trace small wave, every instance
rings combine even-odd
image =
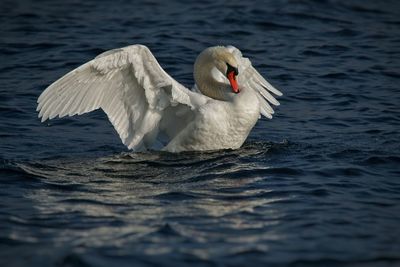
[[[305,12],[305,13],[290,12],[288,15],[297,19],[316,20],[320,22],[324,22],[324,23],[328,22],[339,23],[343,24],[343,23],[347,24],[351,24],[352,22],[348,20],[340,19],[336,17],[323,16],[320,14],[313,14]]]
[[[315,196],[320,197],[324,197],[330,195],[329,191],[325,189],[321,188],[319,189],[315,189],[309,192],[309,194]]]
[[[22,179],[35,180],[40,179],[40,176],[31,173],[25,170],[21,165],[10,161],[4,160],[0,163],[0,170],[1,176],[5,177],[9,177],[11,180],[16,179]]]
[[[169,192],[156,195],[157,196],[153,196],[150,198],[154,198],[162,200],[171,201],[177,201],[189,200],[193,199],[197,197],[194,193],[191,193],[174,191],[173,192]]]
[[[366,174],[371,175],[375,175],[375,173],[370,172],[363,168],[351,167],[346,167],[342,168],[326,168],[319,170],[313,172],[316,174],[326,177],[339,177],[343,176],[358,177]]]
[[[361,204],[369,206],[384,207],[392,207],[397,206],[397,202],[391,201],[393,202],[390,202],[382,200],[378,201],[364,200],[357,200],[355,201]]]
[[[319,77],[323,78],[338,79],[344,79],[348,78],[348,75],[346,73],[340,72],[334,72],[336,73],[331,73],[320,75]]]
[[[316,46],[312,46],[308,48],[312,49],[316,49],[324,51],[337,52],[345,52],[350,50],[351,49],[347,46],[341,45],[336,45],[322,44],[324,45]]]
[[[360,5],[350,5],[351,10],[358,12],[365,13],[380,14],[384,14],[387,13],[383,11],[378,9],[379,8],[370,8]]]
[[[256,169],[254,168],[246,170],[240,170],[232,172],[226,172],[222,174],[219,175],[219,177],[235,178],[256,177],[261,177],[270,175],[275,174],[289,176],[297,176],[303,174],[302,170],[297,169],[293,168],[276,168],[270,167],[272,168],[268,168]]]
[[[367,165],[374,165],[393,164],[399,164],[400,162],[400,157],[398,156],[373,156],[369,157],[360,163],[362,164]]]
[[[271,22],[267,22],[263,21],[264,22],[259,22],[255,23],[257,26],[263,29],[268,30],[297,30],[302,29],[301,27],[297,26],[281,24]]]
[[[314,56],[312,57],[321,56],[327,56],[328,54],[320,52],[321,51],[310,50],[306,50],[302,52],[302,55],[309,56]]]
[[[18,247],[22,245],[35,244],[35,242],[28,239],[23,240],[19,240],[14,238],[0,237],[0,244],[5,244],[3,245],[14,247]]]
[[[370,257],[364,260],[345,260],[330,258],[322,258],[313,260],[311,259],[301,259],[295,260],[290,262],[287,266],[291,267],[322,266],[332,267],[337,266],[394,266],[398,263],[400,263],[400,257]]]
[[[56,265],[57,266],[69,266],[84,267],[93,266],[84,259],[85,258],[77,253],[70,253],[68,254],[63,256],[57,260]]]
[[[97,200],[93,199],[81,198],[64,198],[60,200],[59,199],[58,203],[61,203],[85,205],[85,204],[94,205],[116,207],[121,206],[121,204],[119,203],[113,203],[102,201]]]
[[[32,18],[36,19],[41,17],[37,14],[33,13],[26,12],[28,13],[21,13],[17,15],[17,17],[22,18],[27,18],[32,19]]]
[[[234,252],[229,255],[230,258],[231,256],[233,260],[237,257],[241,258],[244,257],[258,258],[258,257],[262,258],[266,256],[266,251],[260,249],[254,248],[245,248],[247,249],[242,249],[238,251]],[[246,265],[245,261],[241,263],[244,265]],[[238,263],[237,261],[236,263]]]
[[[386,76],[393,78],[400,78],[400,72],[390,71],[382,71],[381,73]]]
[[[337,31],[329,32],[328,34],[334,35],[342,37],[354,37],[358,35],[360,33],[354,30],[348,29],[341,29]]]
[[[168,223],[167,223],[163,225],[158,229],[152,233],[150,234],[154,234],[158,235],[159,234],[165,236],[181,236],[181,234],[176,230]]]

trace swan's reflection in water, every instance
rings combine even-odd
[[[275,194],[268,186],[268,179],[271,168],[268,163],[270,149],[285,144],[253,143],[235,151],[222,151],[203,153],[189,153],[175,154],[155,152],[149,153],[125,153],[100,159],[78,160],[56,160],[20,166],[27,172],[36,176],[41,186],[31,192],[29,196],[40,220],[39,225],[44,232],[51,232],[57,244],[69,243],[80,248],[119,247],[119,253],[132,255],[132,250],[147,254],[168,253],[178,249],[205,259],[211,254],[222,252],[200,244],[207,242],[225,244],[220,249],[228,249],[228,244],[235,243],[239,246],[229,246],[229,249],[255,248],[263,251],[269,249],[265,240],[279,240],[279,233],[272,232],[272,226],[279,224],[284,211],[275,209],[274,204],[289,199],[290,194]],[[186,247],[181,244],[192,244]]]

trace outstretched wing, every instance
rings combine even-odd
[[[39,97],[37,110],[43,121],[57,117],[80,115],[100,108],[104,110],[120,137],[123,143],[131,149],[138,150],[150,147],[160,131],[160,122],[163,116],[169,119],[179,116],[183,116],[201,105],[207,100],[205,96],[192,92],[173,79],[164,71],[148,48],[142,45],[134,45],[108,51],[70,72],[49,86]]]
[[[271,119],[274,112],[270,104],[277,106],[280,104],[271,93],[272,93],[278,96],[282,96],[282,93],[271,85],[267,80],[263,78],[259,72],[253,67],[249,59],[242,56],[241,51],[235,47],[231,46],[227,46],[227,48],[235,57],[238,63],[239,67],[239,73],[238,78],[239,84],[241,84],[247,88],[250,88],[256,91],[260,104],[260,113],[266,117]]]

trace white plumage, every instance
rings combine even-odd
[[[196,90],[191,91],[173,79],[164,71],[148,48],[142,45],[133,45],[108,51],[70,72],[49,86],[39,97],[37,110],[43,121],[57,117],[79,115],[101,108],[107,115],[125,145],[135,151],[147,149],[162,149],[173,152],[189,150],[210,150],[240,147],[261,114],[271,119],[274,112],[270,104],[279,105],[279,102],[270,94],[283,95],[270,84],[253,68],[249,59],[243,57],[240,51],[232,46],[208,48],[198,56],[195,66]],[[238,69],[237,82],[240,90],[238,94],[233,93],[229,81],[225,76],[229,70],[228,66]],[[215,68],[222,74],[219,80],[215,80]]]

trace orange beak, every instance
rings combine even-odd
[[[240,92],[237,81],[236,82],[236,78],[235,71],[230,71],[227,75],[227,77],[229,81],[232,88],[232,91],[236,94]]]

